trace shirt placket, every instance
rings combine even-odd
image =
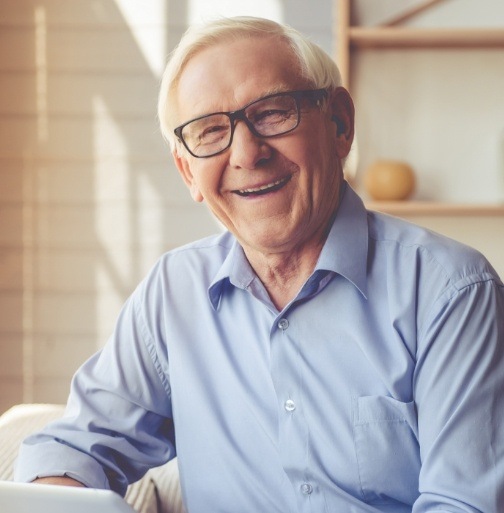
[[[303,380],[301,359],[296,338],[296,328],[289,317],[288,313],[283,313],[275,321],[271,337],[271,371],[277,397],[279,428],[278,438],[279,442],[279,453],[283,467],[291,482],[298,499],[299,511],[304,512],[325,512],[323,496],[310,470],[312,463],[310,459],[310,435],[308,421],[304,407]]]

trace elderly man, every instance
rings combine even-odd
[[[504,500],[504,286],[483,256],[464,246],[394,218],[370,212],[343,179],[342,164],[352,145],[354,112],[350,96],[340,85],[337,67],[322,50],[292,29],[262,19],[236,18],[211,23],[187,32],[168,64],[161,89],[159,111],[163,133],[172,146],[174,161],[194,200],[204,201],[228,231],[166,253],[124,306],[109,344],[76,373],[65,418],[25,442],[20,455],[17,478],[112,488],[120,492],[150,468],[178,455],[184,501],[189,513],[384,512],[503,512]]]

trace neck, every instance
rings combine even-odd
[[[321,252],[333,223],[338,208],[335,208],[327,220],[315,231],[310,239],[299,245],[273,249],[251,246],[240,240],[247,259],[266,289],[275,307],[280,311],[294,299],[313,272],[318,261]]]
[[[265,287],[273,303],[278,310],[282,310],[289,302],[293,300],[303,285],[310,276],[314,269],[323,246],[323,240],[320,244],[300,252],[296,251],[292,251],[284,253],[275,253],[271,254],[259,253],[249,250],[245,250],[246,256],[257,275]]]

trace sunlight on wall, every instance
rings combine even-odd
[[[24,402],[32,402],[34,395],[34,384],[35,342],[34,338],[35,324],[35,251],[23,251],[22,256],[22,358],[23,391],[22,396]],[[49,137],[48,120],[48,87],[47,36],[47,18],[45,6],[35,6],[33,19],[35,32],[34,44],[35,72],[35,96],[36,138],[39,144],[46,143]],[[23,159],[23,167],[26,171],[22,173],[22,191],[24,200],[22,210],[22,242],[24,248],[35,248],[36,219],[36,210],[34,202],[35,190],[34,176],[30,171],[33,165],[32,158],[30,152],[26,152]]]
[[[35,325],[35,256],[33,251],[22,251],[22,362],[23,390],[22,397],[24,402],[32,402],[34,395],[34,366],[35,352],[34,347],[35,341],[34,337]],[[22,212],[22,242],[24,247],[29,248],[35,247],[35,238],[36,210],[33,201],[24,201]],[[23,172],[22,177],[23,198],[34,198],[34,184],[33,173]],[[30,169],[32,162],[31,157],[25,156],[24,163],[25,169]]]
[[[37,6],[35,9],[35,56],[36,78],[36,97],[37,119],[37,136],[39,141],[44,143],[48,138],[48,119],[47,90],[47,29],[46,10],[44,6]]]
[[[283,15],[282,2],[279,0],[255,0],[253,3],[248,0],[215,0],[211,1],[205,0],[189,0],[188,13],[188,20],[189,24],[196,24],[222,16],[228,17],[241,15],[258,16],[268,18],[277,21],[283,21]]]
[[[96,286],[107,291],[106,297],[107,309],[100,301],[100,297],[95,303],[95,316],[97,323],[96,329],[100,333],[110,333],[115,315],[124,299],[125,294],[124,285],[131,273],[132,257],[128,251],[117,251],[118,247],[130,247],[133,243],[133,235],[127,221],[131,216],[129,202],[122,200],[128,196],[130,178],[129,165],[130,153],[128,143],[121,128],[105,100],[101,96],[95,95],[92,100],[93,110],[93,154],[94,158],[93,177],[95,205],[94,210],[94,218],[96,239],[100,249],[99,265],[95,266]]]
[[[165,22],[167,18],[167,4],[166,0],[150,0],[147,2],[133,2],[130,0],[115,0],[115,4],[124,17],[139,48],[150,67],[154,75],[160,77],[164,68],[167,51],[166,44],[167,38]]]

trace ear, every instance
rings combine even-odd
[[[202,202],[204,198],[203,197],[199,189],[193,174],[190,168],[190,165],[186,157],[182,153],[178,147],[175,147],[172,151],[172,156],[176,166],[184,182],[187,186],[194,201],[198,202]]]
[[[339,87],[331,93],[329,100],[329,112],[332,122],[336,123],[335,135],[336,149],[338,157],[342,159],[346,157],[350,151],[354,136],[354,105],[350,95],[344,87]]]

